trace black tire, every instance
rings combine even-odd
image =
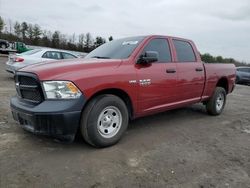
[[[0,45],[0,48],[5,49],[7,48],[7,45],[3,43]]]
[[[82,114],[80,127],[81,133],[85,141],[93,146],[101,148],[102,147],[106,147],[111,146],[117,143],[121,138],[126,130],[128,126],[129,117],[127,108],[125,104],[119,97],[113,95],[109,95],[105,94],[107,95],[101,95],[96,97],[90,101],[84,110]],[[120,128],[118,129],[113,131],[115,134],[109,138],[105,137],[106,136],[100,129],[101,126],[104,127],[103,122],[106,117],[105,112],[106,109],[110,109],[111,108],[118,109],[119,116],[117,117],[121,116],[119,125],[115,125],[116,126]],[[109,126],[113,129],[116,129],[111,127],[112,121],[114,119],[112,119]],[[104,120],[103,121],[97,120],[101,117],[104,117],[100,119]],[[114,126],[115,122],[112,126],[114,127]]]
[[[238,84],[240,79],[239,78],[237,75],[236,78],[235,83]]]
[[[224,88],[220,87],[216,87],[213,95],[207,102],[206,105],[206,107],[208,114],[213,115],[217,115],[221,114],[223,110],[226,103],[226,92]],[[221,101],[220,98],[222,98],[223,102],[219,102]]]

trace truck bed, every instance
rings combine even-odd
[[[212,96],[212,92],[213,92],[219,79],[224,77],[229,83],[228,84],[229,87],[227,92],[230,93],[232,90],[234,86],[235,80],[235,65],[233,64],[214,63],[213,63],[204,63],[206,81],[205,83],[203,95],[203,99],[209,98],[209,96]]]

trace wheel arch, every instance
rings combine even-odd
[[[89,101],[90,101],[96,97],[100,95],[109,94],[114,95],[118,97],[126,104],[129,114],[129,118],[132,119],[133,119],[134,114],[134,110],[131,98],[128,93],[121,89],[115,88],[108,88],[106,89],[105,89],[98,91],[88,98],[88,100],[85,106],[87,105]]]
[[[225,77],[221,77],[218,81],[216,85],[216,87],[221,87],[225,89],[227,95],[229,91],[229,83],[227,78]]]

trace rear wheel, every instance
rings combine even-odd
[[[211,115],[217,115],[221,114],[222,110],[223,111],[226,101],[226,92],[224,88],[220,87],[216,87],[213,95],[206,104],[206,108],[208,113]]]
[[[0,48],[5,49],[7,48],[7,45],[6,44],[2,44],[1,43]]]
[[[126,130],[128,125],[128,112],[127,108],[125,104],[119,97],[112,95],[102,95],[98,96],[89,102],[82,115],[81,122],[81,132],[86,142],[96,147],[105,147],[110,146],[115,144],[119,141]]]

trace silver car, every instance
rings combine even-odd
[[[10,55],[9,56],[8,60],[6,63],[6,71],[7,71],[14,74],[16,71],[20,69],[29,65],[31,65],[42,62],[47,61],[55,60],[68,59],[78,58],[79,56],[71,52],[67,51],[52,49],[35,49],[20,54]]]
[[[236,83],[241,84],[245,84],[250,85],[250,67],[237,67],[236,72]]]

